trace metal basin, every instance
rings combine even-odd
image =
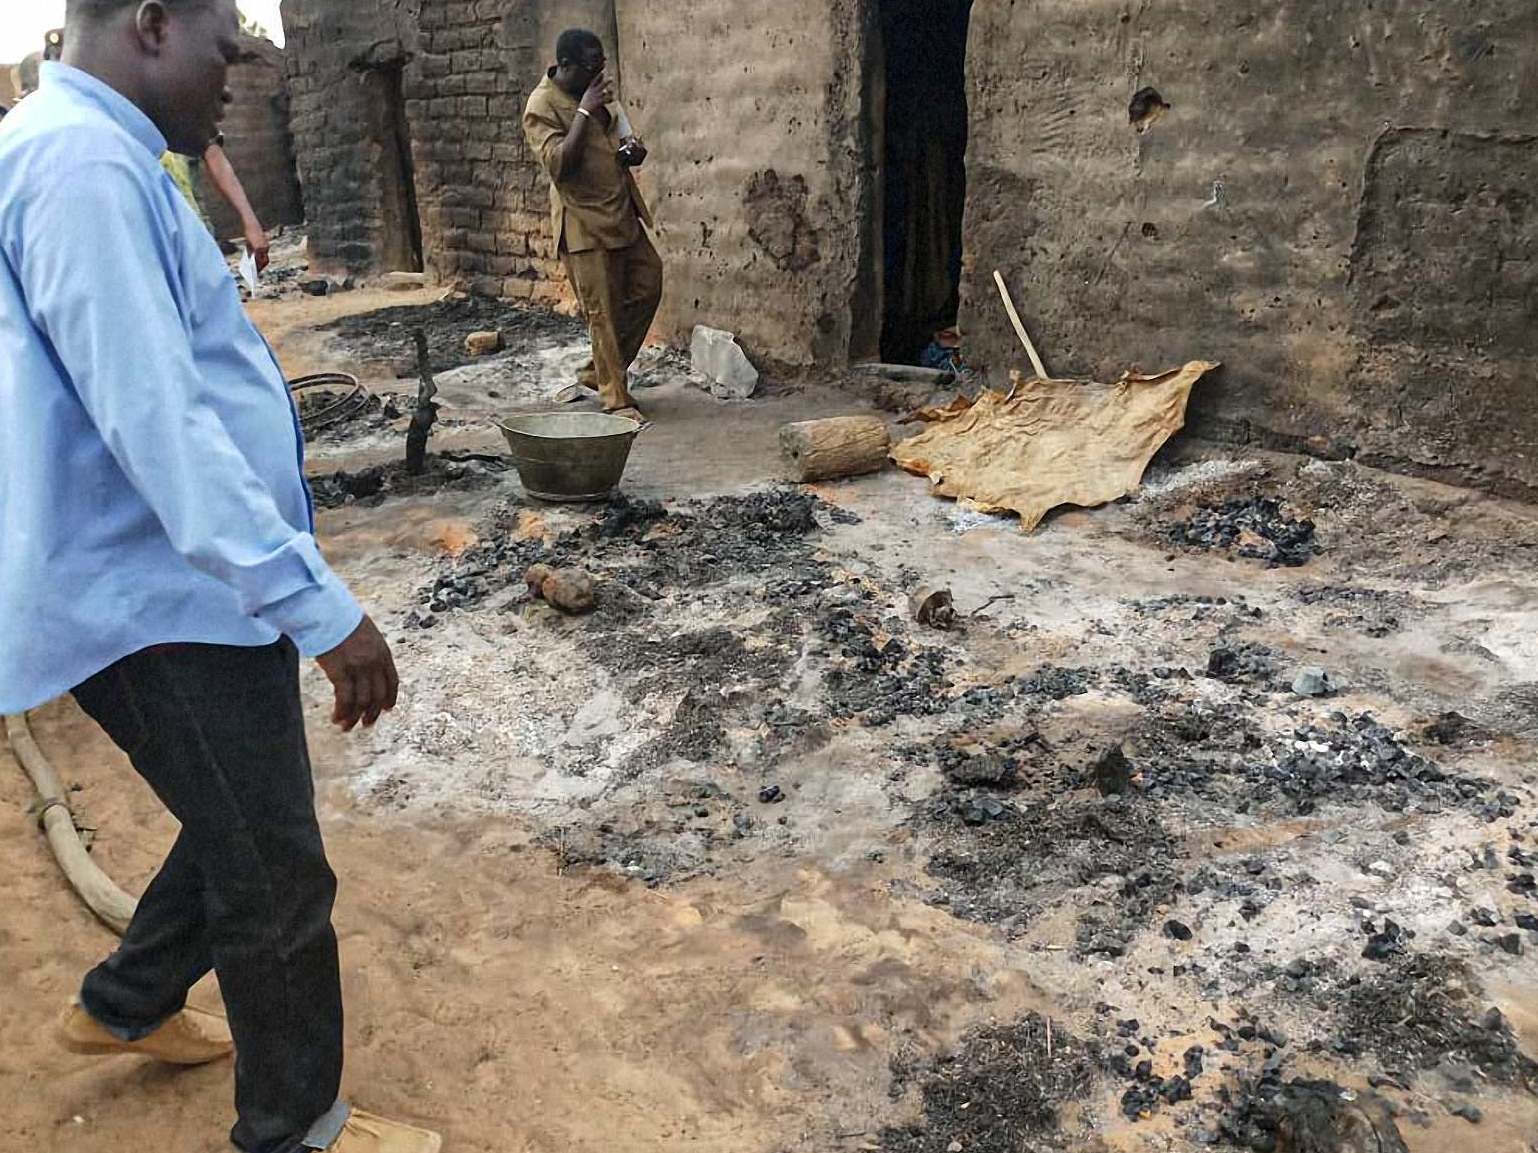
[[[642,425],[628,418],[593,412],[558,412],[516,416],[497,422],[508,443],[512,459],[527,493],[536,499],[553,502],[584,502],[604,499],[620,484],[635,439]]]

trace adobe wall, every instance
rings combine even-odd
[[[416,50],[416,13],[420,0],[285,0],[282,9],[286,38],[292,129],[307,220],[310,261],[317,272],[381,271],[386,193],[382,164],[383,150],[369,131],[373,114],[366,70],[406,61]]]
[[[633,121],[653,152],[641,180],[656,213],[669,276],[658,331],[682,343],[697,322],[735,331],[755,358],[791,367],[845,363],[865,301],[860,286],[870,189],[862,110],[862,61],[868,48],[864,5],[852,0],[791,0],[755,7],[749,20],[739,0],[703,0],[682,4],[623,0],[618,10],[626,96]]]
[[[225,150],[260,220],[267,228],[304,223],[304,217],[289,124],[289,97],[283,51],[265,39],[242,36],[242,60],[230,71],[228,84],[233,97],[224,122]],[[201,181],[200,198],[217,235],[228,239],[242,235],[239,218],[215,190],[205,175]]]
[[[1529,0],[1379,0],[1238,0],[1224,5],[1136,0],[979,0],[974,9],[968,79],[972,117],[962,323],[969,356],[1002,382],[1021,356],[991,284],[1000,267],[1054,371],[1103,377],[1206,356],[1227,366],[1195,395],[1191,421],[1200,432],[1339,453],[1518,490],[1538,486],[1538,365],[1534,193],[1538,164],[1538,29]],[[729,0],[349,0],[287,0],[293,122],[315,258],[322,266],[381,272],[385,191],[368,129],[367,72],[394,61],[402,70],[427,270],[475,291],[555,303],[570,299],[547,230],[548,186],[523,141],[519,116],[563,26],[587,23],[609,39],[627,107],[653,152],[640,180],[655,208],[669,281],[657,333],[681,343],[697,322],[733,329],[758,360],[780,368],[836,368],[873,347],[875,198],[872,0],[792,0],[747,11]],[[1128,98],[1143,85],[1155,85],[1174,109],[1144,135],[1128,124]]]
[[[1004,270],[1028,325],[1055,373],[1110,376],[1136,364],[1151,370],[1198,357],[1224,361],[1225,371],[1193,398],[1192,421],[1203,432],[1312,447],[1510,489],[1538,486],[1538,214],[1534,190],[1538,172],[1538,27],[1530,0],[1480,0],[1455,6],[1421,0],[1342,4],[1339,0],[1149,4],[1123,0],[1038,0],[1019,4],[976,4],[970,51],[973,126],[963,318],[970,353],[1001,378],[1023,359],[990,282],[994,267]],[[1173,110],[1141,137],[1128,124],[1128,98],[1143,85],[1156,86]]]
[[[640,179],[656,212],[669,286],[657,332],[683,341],[697,321],[733,328],[762,361],[800,366],[841,361],[847,353],[861,238],[860,55],[864,37],[855,0],[795,0],[741,20],[741,6],[713,0],[687,5],[621,2],[617,19],[613,0],[354,0],[290,0],[285,4],[293,125],[309,222],[311,261],[324,270],[381,273],[387,191],[382,185],[380,152],[371,144],[367,93],[360,79],[372,68],[399,62],[403,75],[427,271],[477,292],[560,304],[570,297],[548,228],[548,183],[523,140],[520,115],[529,92],[552,61],[555,36],[566,27],[585,24],[605,37],[631,117],[653,151]]]

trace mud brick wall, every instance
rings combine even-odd
[[[388,148],[378,133],[379,92],[370,79],[393,67],[402,67],[415,51],[416,2],[381,0],[286,0],[282,8],[289,76],[291,120],[308,228],[309,255],[313,269],[323,272],[387,272],[385,204],[392,192],[384,162]]]
[[[289,98],[284,54],[268,40],[242,36],[242,58],[229,74],[229,87],[234,99],[224,119],[225,149],[259,218],[267,229],[304,223],[303,209],[289,124]],[[217,235],[231,239],[242,235],[239,218],[204,176],[199,196]]]
[[[1134,365],[1157,369],[1195,357],[1223,360],[1226,370],[1193,398],[1192,419],[1200,432],[1356,454],[1362,459],[1517,490],[1538,485],[1538,207],[1533,190],[1538,173],[1538,25],[1531,0],[1344,2],[1340,0],[1149,4],[1123,0],[1043,0],[975,5],[969,60],[973,116],[963,317],[970,351],[999,381],[1022,357],[989,281],[1001,267],[1053,371],[1107,377]],[[1155,85],[1174,109],[1144,136],[1128,125],[1128,98],[1143,85]]]
[[[788,366],[835,365],[847,361],[860,304],[859,274],[870,190],[864,163],[861,62],[867,50],[865,6],[852,0],[792,0],[748,9],[736,0],[698,0],[687,4],[623,0],[617,5],[625,99],[632,120],[652,151],[640,180],[656,215],[668,279],[657,331],[682,342],[697,322],[735,331],[756,360]]]
[[[369,274],[401,269],[412,257],[402,238],[402,214],[414,211],[420,226],[422,266],[434,279],[484,294],[564,305],[571,300],[550,234],[547,184],[524,141],[520,118],[528,93],[541,74],[566,10],[585,5],[505,0],[288,0],[283,9],[289,44],[293,118],[309,224],[311,259],[319,268]],[[415,204],[403,203],[394,189],[400,167],[389,140],[398,128],[405,138]],[[555,27],[549,47],[540,48],[541,28]]]
[[[423,0],[419,21],[420,51],[410,92],[428,268],[442,281],[458,283],[480,294],[560,304],[570,299],[550,232],[547,182],[525,141],[522,126],[523,105],[540,75],[535,37],[539,16],[558,4],[487,3],[483,0]]]

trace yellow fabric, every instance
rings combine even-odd
[[[1010,395],[987,390],[971,404],[962,398],[948,408],[917,414],[930,425],[924,432],[893,447],[892,459],[906,471],[930,477],[939,496],[969,500],[988,512],[1017,512],[1024,530],[1033,530],[1052,509],[1062,505],[1092,507],[1118,499],[1137,487],[1151,458],[1183,424],[1191,390],[1216,364],[1198,361],[1158,376],[1125,375],[1115,384],[1016,378]]]
[[[563,254],[568,274],[588,322],[593,348],[593,363],[582,373],[599,391],[604,408],[611,411],[634,406],[628,390],[627,373],[646,338],[661,299],[663,266],[649,239],[642,233],[635,245],[619,250],[597,249]]]
[[[596,120],[586,131],[581,161],[568,172],[561,167],[560,150],[578,115],[578,101],[567,95],[548,74],[531,94],[522,120],[528,142],[552,183],[551,200],[553,233],[559,250],[577,253],[601,249],[618,250],[632,247],[642,235],[641,224],[652,225],[651,216],[631,173],[617,158],[620,145],[614,118],[606,130]]]
[[[168,151],[161,156],[161,165],[170,175],[193,209],[201,219],[207,219],[197,198],[193,182],[191,164],[186,156]]]

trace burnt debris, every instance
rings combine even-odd
[[[1231,499],[1221,504],[1200,507],[1187,519],[1168,528],[1170,539],[1179,544],[1207,550],[1229,551],[1240,557],[1262,561],[1269,567],[1301,567],[1323,551],[1315,540],[1314,521],[1285,516],[1279,500],[1265,497]]]

